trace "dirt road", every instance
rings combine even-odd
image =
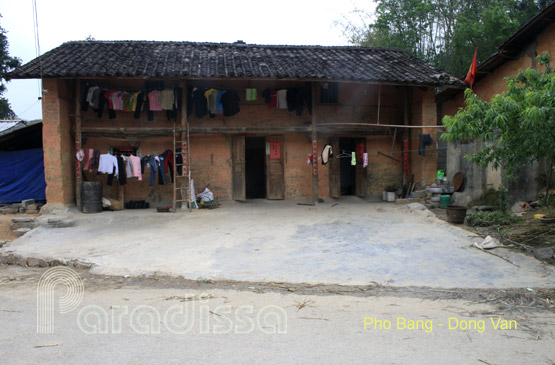
[[[61,296],[68,293],[62,284],[53,291],[55,312],[53,316],[52,333],[37,333],[37,289],[40,278],[47,270],[1,266],[0,271],[0,351],[3,363],[132,363],[136,364],[197,362],[234,363],[421,363],[552,364],[555,360],[555,312],[544,305],[547,298],[554,299],[553,292],[507,297],[504,290],[483,291],[485,298],[473,297],[469,291],[409,288],[369,288],[338,286],[298,286],[286,284],[218,283],[189,281],[173,278],[123,278],[97,276],[85,271],[77,272],[84,285],[84,296],[75,308],[67,313],[60,313]]]

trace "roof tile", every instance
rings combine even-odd
[[[299,79],[317,79],[343,81],[381,82],[399,84],[411,84],[464,87],[464,83],[455,77],[437,69],[401,50],[380,48],[358,47],[290,46],[212,43],[133,41],[76,41],[65,43],[41,56],[44,77],[51,78],[64,77],[175,77],[212,78],[246,78],[261,79],[276,78]],[[8,77],[12,79],[40,78],[39,58],[37,58],[11,72]]]

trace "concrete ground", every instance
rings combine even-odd
[[[470,246],[479,239],[470,232],[439,220],[432,212],[413,210],[388,203],[368,203],[357,198],[345,198],[320,204],[313,207],[298,205],[294,202],[257,200],[244,203],[224,202],[220,208],[211,210],[182,211],[175,214],[138,210],[85,214],[75,211],[65,213],[77,221],[75,227],[54,229],[39,227],[7,245],[0,252],[6,254],[11,252],[27,257],[79,260],[93,264],[92,272],[111,275],[159,275],[182,276],[192,280],[203,279],[305,283],[329,283],[355,285],[375,284],[405,286],[498,288],[509,287],[547,287],[555,285],[555,269],[525,255],[505,249],[495,249],[495,253],[508,259],[493,256]]]

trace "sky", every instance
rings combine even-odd
[[[92,1],[76,0],[36,0],[40,55],[68,41],[83,40],[90,36],[97,40],[147,40],[170,41],[221,42],[231,43],[240,40],[253,44],[324,45],[349,45],[340,23],[350,22],[362,25],[361,17],[352,11],[358,9],[371,13],[375,6],[373,0],[282,0],[278,1],[244,0],[194,0],[96,0]],[[0,24],[7,32],[10,56],[19,57],[25,64],[38,56],[35,42],[33,0],[2,0],[0,7]],[[40,94],[40,84],[38,80],[12,80],[7,84],[8,90],[4,95],[19,118],[29,120],[42,118],[41,104],[38,98]]]

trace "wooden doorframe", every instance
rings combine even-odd
[[[365,169],[363,166],[363,161],[362,156],[359,156],[358,149],[359,144],[363,144],[363,149],[362,153],[367,153],[367,141],[366,137],[355,137],[355,145],[357,148],[357,161],[355,175],[355,195],[359,197],[367,197],[368,193],[367,185],[367,166]]]
[[[329,162],[329,178],[330,198],[338,198],[341,196],[340,167],[340,162],[338,158],[331,158]],[[339,137],[331,137],[329,140],[330,145],[332,146],[332,150],[335,156],[340,153],[339,148]]]
[[[285,197],[284,165],[284,136],[280,135],[271,135],[266,137],[267,151],[270,149],[269,153],[266,153],[266,199],[273,200],[283,200]],[[279,159],[275,158],[272,158],[272,141],[279,140]]]
[[[232,199],[239,201],[245,201],[246,199],[245,153],[245,136],[235,135],[232,138],[231,146],[232,164]]]

